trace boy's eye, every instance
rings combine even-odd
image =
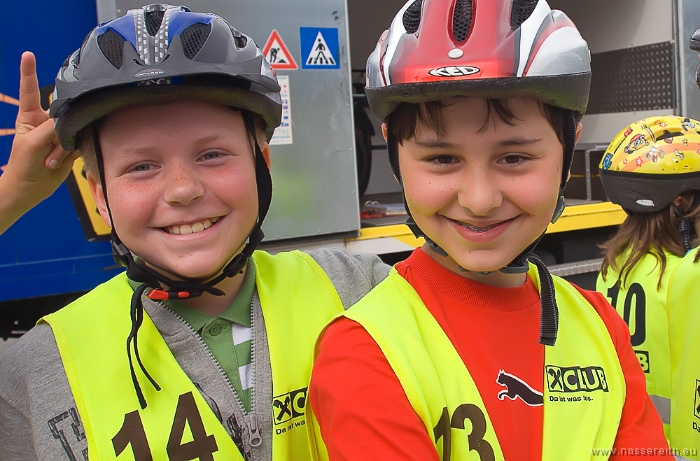
[[[439,165],[448,165],[452,164],[456,162],[456,160],[453,156],[447,155],[439,155],[433,157],[429,159],[430,161]]]
[[[526,161],[528,159],[524,156],[519,154],[510,154],[501,158],[500,162],[501,162],[507,165],[516,165]]]
[[[132,168],[132,171],[138,172],[147,171],[151,170],[153,167],[153,165],[147,164],[138,164]]]
[[[215,159],[225,154],[221,153],[223,152],[215,151],[209,151],[202,155],[201,159],[204,160],[208,160]]]

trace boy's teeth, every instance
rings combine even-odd
[[[180,226],[172,226],[168,229],[169,233],[177,235],[186,235],[194,233],[199,233],[212,226],[212,224],[216,222],[219,218],[210,218],[212,219],[207,219],[203,222],[199,222],[191,224],[184,224]]]
[[[483,232],[485,232],[491,229],[494,226],[483,227],[485,228],[480,228],[463,223],[460,223],[462,226],[468,229],[478,233]]]

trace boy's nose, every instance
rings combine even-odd
[[[164,200],[170,204],[183,206],[187,205],[200,199],[204,194],[204,188],[201,182],[193,170],[184,165],[179,164],[170,168],[172,170],[169,172],[164,192]]]
[[[482,168],[474,168],[469,171],[466,171],[458,186],[458,191],[457,198],[460,206],[467,209],[476,216],[486,216],[489,212],[498,207],[502,204],[502,194],[495,180],[489,176],[487,171]]]

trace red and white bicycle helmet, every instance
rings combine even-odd
[[[586,43],[573,23],[563,12],[551,9],[545,0],[409,0],[397,14],[388,30],[383,33],[374,51],[368,59],[366,91],[371,108],[379,118],[384,119],[402,102],[416,103],[438,100],[457,95],[499,98],[531,96],[544,103],[573,111],[579,119],[587,106],[590,83],[590,54]]]
[[[582,117],[587,105],[591,77],[589,48],[573,23],[563,12],[551,9],[545,0],[409,0],[395,17],[389,29],[382,34],[374,51],[368,59],[366,70],[366,92],[370,107],[377,116],[390,124],[389,117],[400,103],[421,103],[440,100],[456,96],[469,96],[493,99],[532,97],[543,103],[566,110],[564,133],[564,158],[559,201],[551,221],[557,220],[564,208],[563,190],[567,181],[573,157],[576,135],[576,121]],[[543,263],[531,253],[541,236],[501,271],[511,273],[528,271],[528,258],[538,266],[542,291],[542,318],[540,343],[551,345],[556,341],[558,317],[552,279]],[[399,168],[397,143],[388,127],[388,148],[390,164],[398,182],[402,181]],[[445,253],[413,222],[407,205],[408,224],[416,236],[422,236],[435,251]]]

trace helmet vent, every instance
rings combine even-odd
[[[510,23],[512,31],[521,26],[521,24],[529,18],[536,7],[539,1],[540,0],[513,0],[512,4],[511,19]]]
[[[454,8],[453,23],[453,35],[456,41],[460,43],[465,41],[471,28],[472,16],[472,0],[457,0]]]
[[[159,30],[162,23],[165,11],[151,11],[145,13],[145,20],[147,31],[150,36],[155,36]]]
[[[405,11],[403,15],[403,24],[405,29],[408,34],[412,34],[416,33],[419,27],[421,14],[422,4],[423,0],[415,0]]]
[[[231,30],[236,46],[238,49],[242,49],[246,47],[248,41],[246,36],[241,34],[241,33],[236,30],[232,28],[231,29]]]
[[[668,130],[664,130],[662,134],[656,138],[657,141],[675,137],[683,136],[683,133],[679,132],[672,132]]]
[[[180,35],[183,47],[183,51],[186,57],[191,60],[196,56],[206,41],[211,31],[211,24],[195,23],[184,30]]]
[[[123,47],[125,40],[121,35],[110,29],[97,38],[98,45],[105,58],[117,69],[121,68],[123,60]]]

